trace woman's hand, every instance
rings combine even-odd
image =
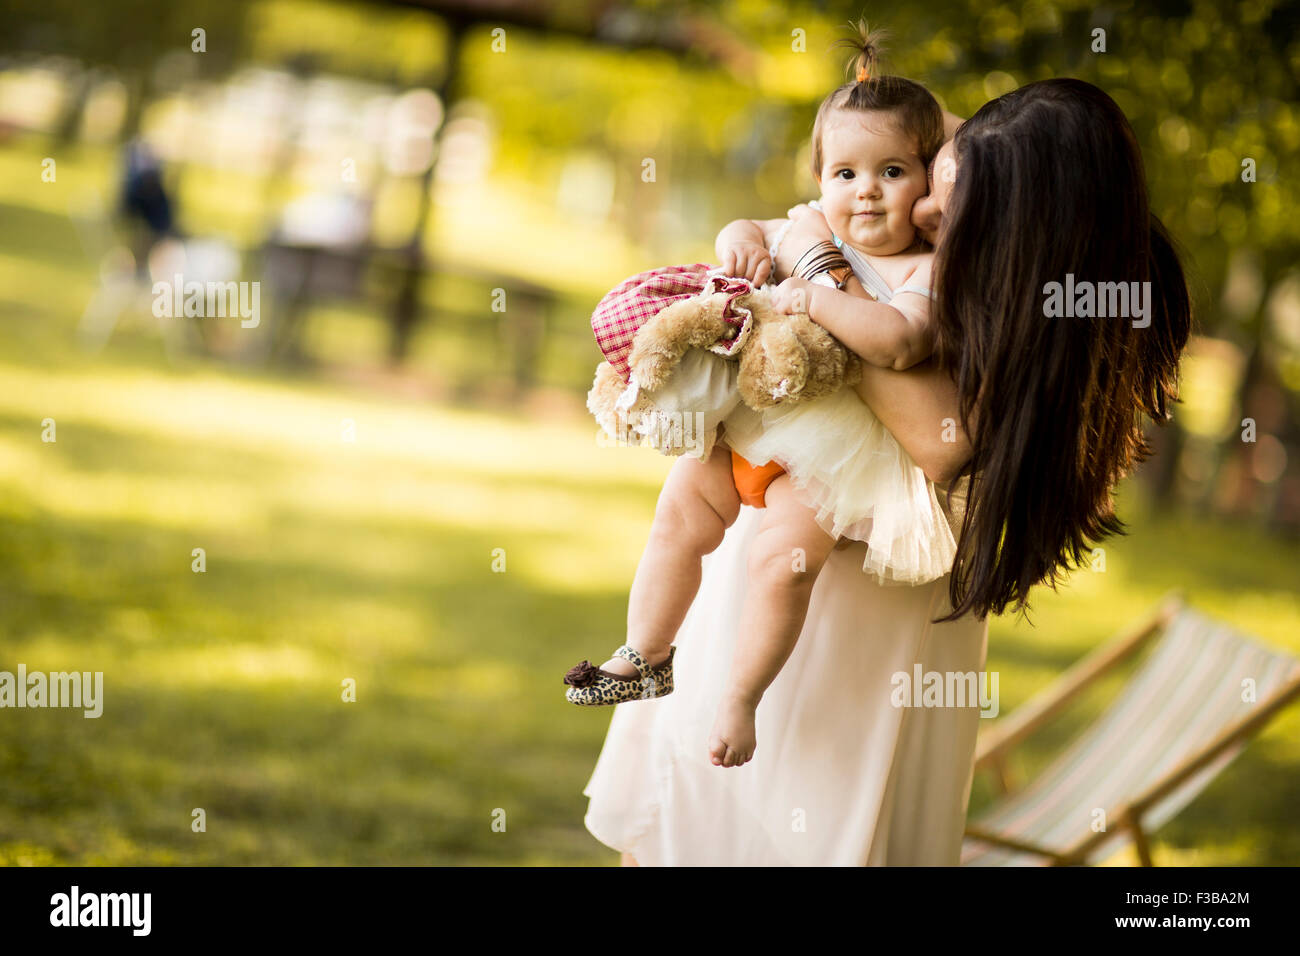
[[[772,305],[775,311],[786,314],[809,313],[813,292],[815,285],[808,280],[796,277],[790,277],[781,282],[772,293]]]
[[[749,280],[756,286],[762,286],[773,272],[773,261],[767,249],[760,243],[749,240],[737,240],[727,244],[723,249],[720,263],[727,275],[733,277],[743,277]]]

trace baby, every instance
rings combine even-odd
[[[673,469],[660,495],[648,543],[638,566],[629,600],[627,643],[598,669],[585,661],[566,674],[568,700],[581,704],[604,704],[666,695],[672,691],[672,643],[699,588],[702,557],[716,549],[743,503],[767,509],[748,556],[749,590],[742,607],[732,668],[707,745],[714,765],[729,767],[747,763],[756,748],[755,715],[758,702],[793,650],[802,629],[816,577],[840,538],[868,542],[865,569],[883,580],[917,583],[947,574],[956,547],[932,485],[851,389],[824,398],[755,412],[739,403],[722,418],[719,446],[702,461],[684,457]],[[860,41],[857,80],[837,89],[821,103],[813,129],[812,166],[822,194],[818,206],[831,230],[843,258],[805,254],[795,273],[838,261],[838,269],[787,279],[771,293],[778,311],[806,312],[868,363],[902,370],[928,357],[935,341],[928,310],[930,253],[911,225],[912,205],[927,192],[927,169],[944,138],[943,111],[924,87],[899,77],[871,75],[876,56],[871,36]],[[770,277],[789,220],[739,220],[722,229],[715,247],[725,273],[761,284]],[[674,387],[697,398],[701,390],[681,386],[686,366],[651,397],[659,407],[672,408]],[[700,351],[708,360],[721,370],[728,359]]]

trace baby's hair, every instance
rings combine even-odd
[[[850,46],[857,52],[847,67],[853,70],[856,79],[837,88],[820,105],[813,125],[811,165],[815,179],[821,176],[823,159],[822,133],[826,120],[833,110],[886,112],[892,114],[903,131],[915,138],[919,157],[923,165],[928,166],[944,142],[944,128],[942,110],[932,94],[918,83],[901,77],[877,74],[881,50],[882,31],[869,31],[865,22],[860,19],[856,25],[849,23],[857,36],[843,38],[836,44]]]

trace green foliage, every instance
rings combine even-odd
[[[129,80],[145,79],[167,53],[191,53],[193,29],[206,30],[206,52],[195,57],[198,68],[206,75],[219,75],[230,69],[244,53],[245,17],[251,0],[183,0],[159,4],[153,0],[120,0],[89,4],[72,0],[3,0],[0,13],[6,26],[0,33],[0,51],[31,56],[58,55],[77,59],[92,67],[113,67]]]

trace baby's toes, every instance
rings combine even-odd
[[[728,749],[726,743],[719,737],[715,735],[709,738],[709,743],[708,748],[714,765],[722,765]]]

